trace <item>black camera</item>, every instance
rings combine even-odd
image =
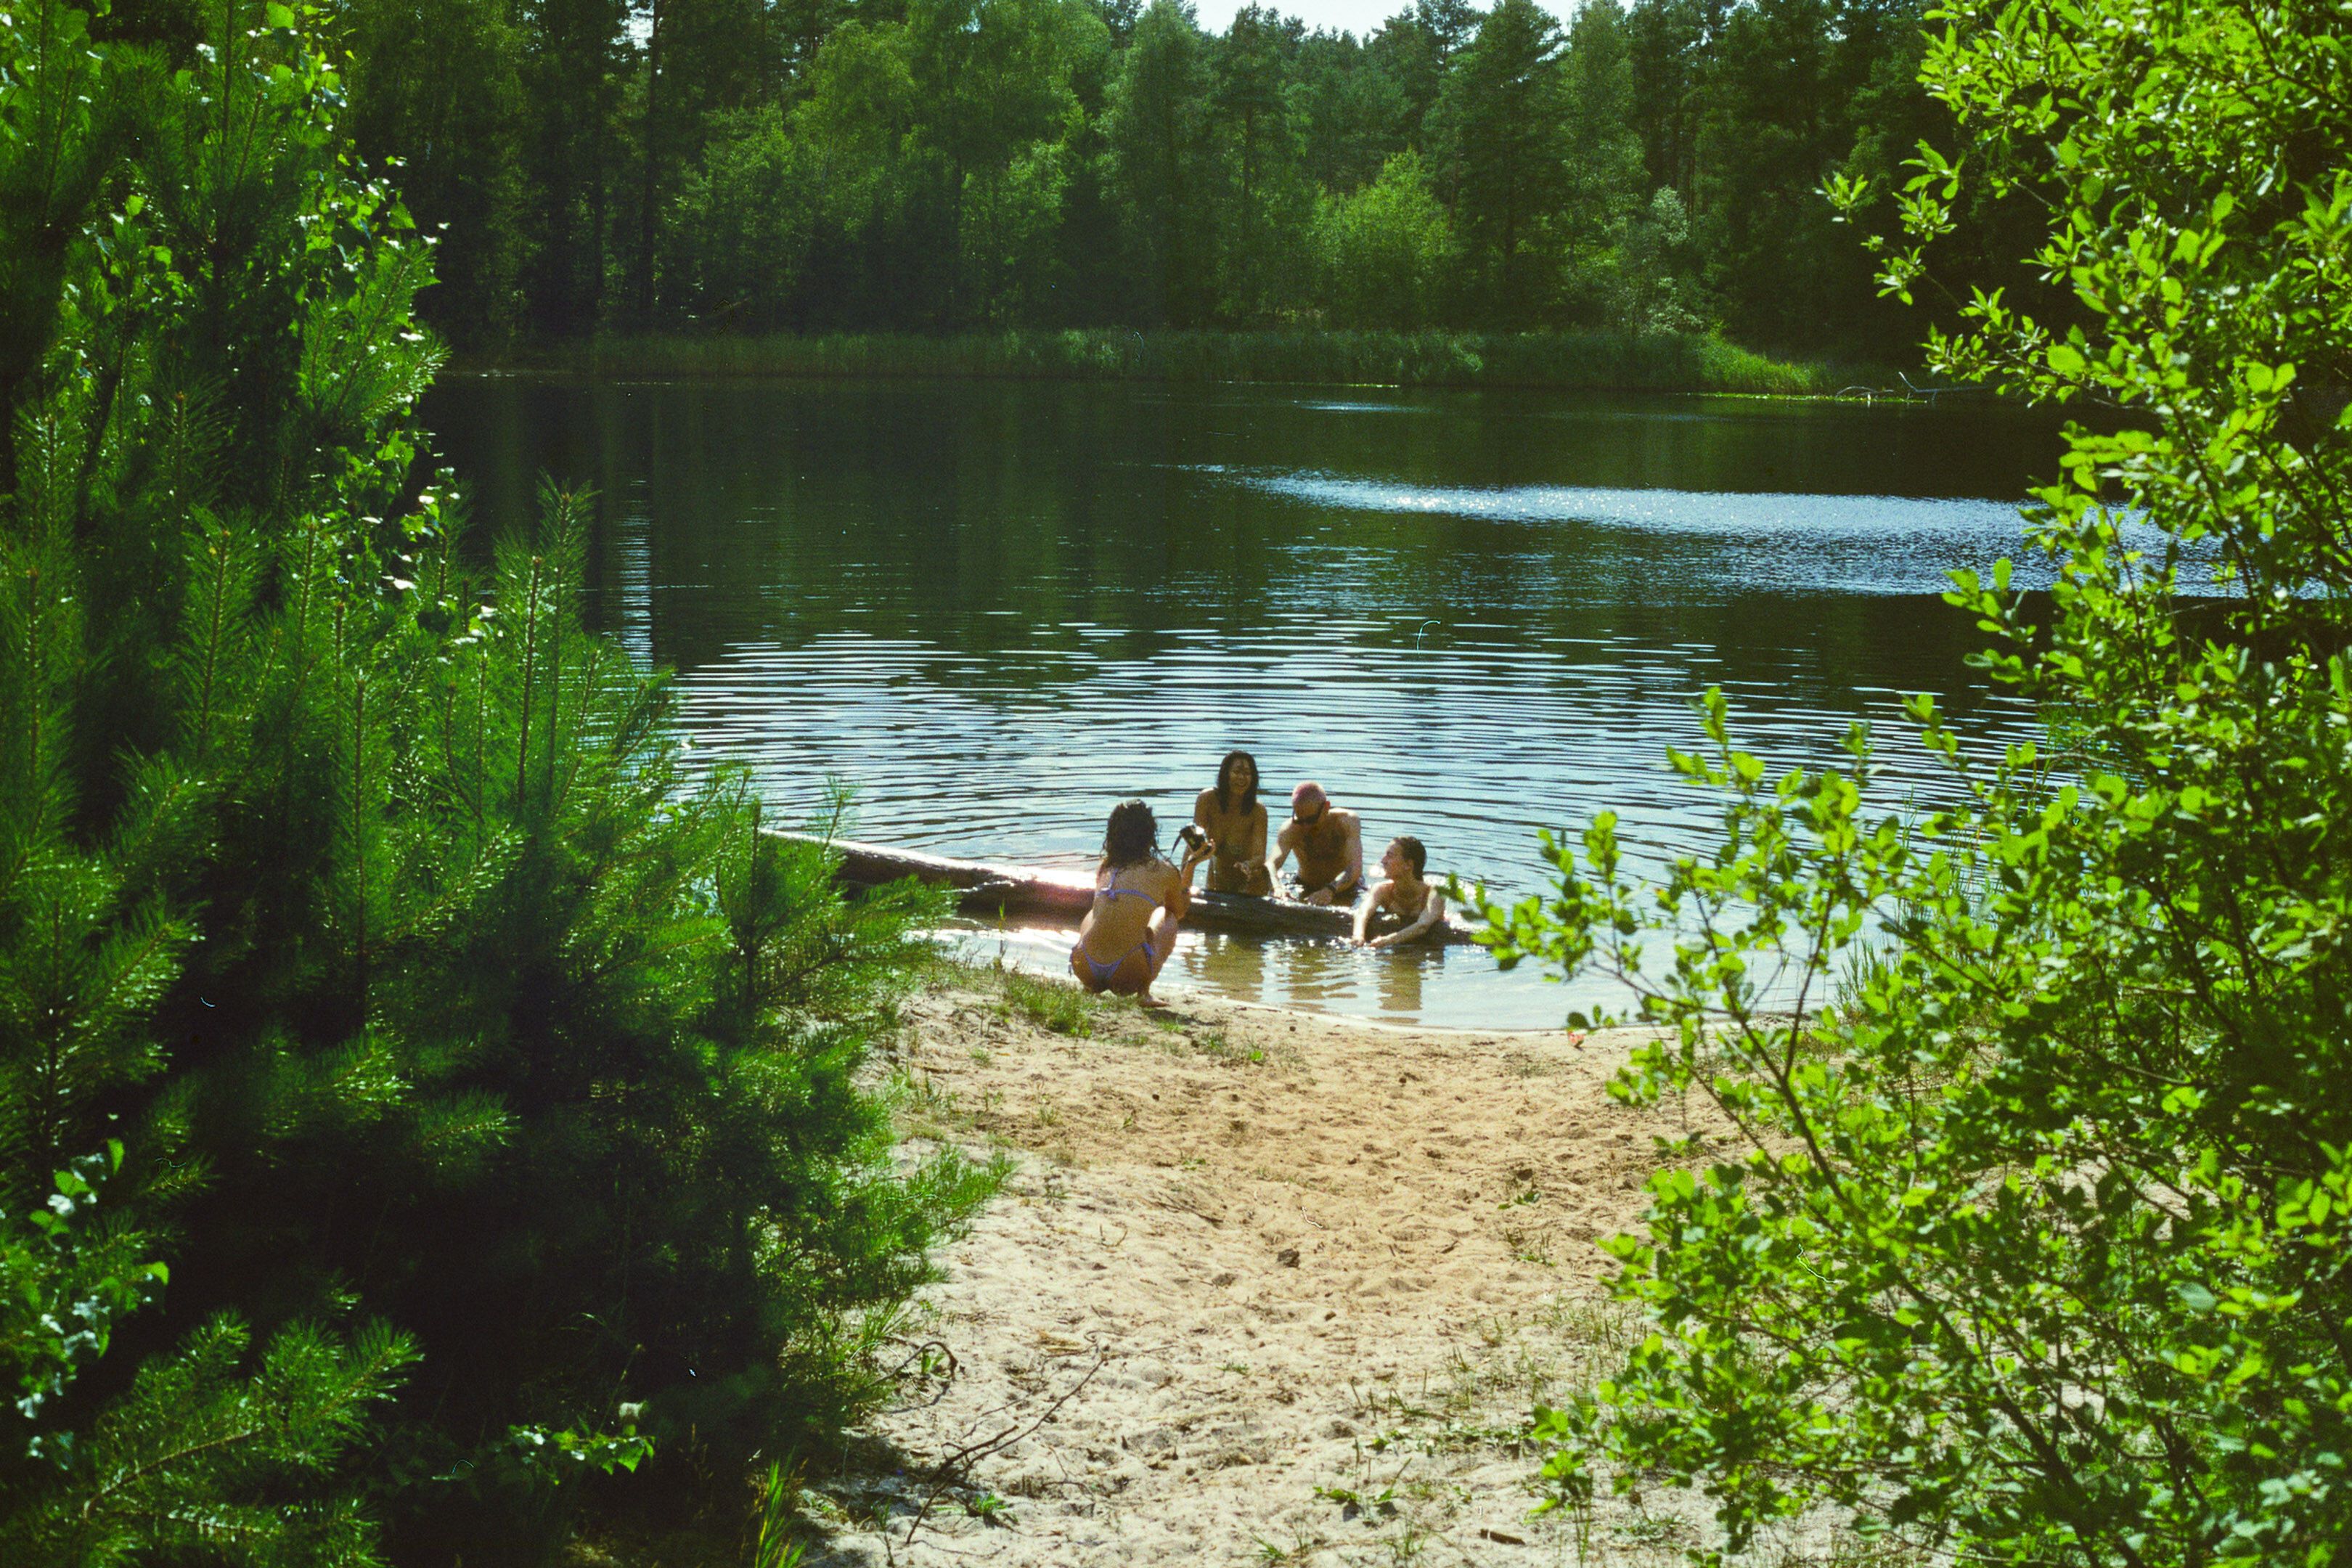
[[[1175,843],[1181,852],[1191,853],[1208,847],[1211,842],[1205,831],[1198,824],[1187,824],[1175,835]]]

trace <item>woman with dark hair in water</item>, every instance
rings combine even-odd
[[[1118,805],[1110,814],[1096,879],[1094,898],[1071,953],[1071,973],[1087,991],[1132,994],[1147,1008],[1165,1005],[1150,997],[1150,987],[1173,951],[1177,927],[1190,905],[1193,874],[1210,852],[1205,846],[1191,846],[1180,868],[1157,857],[1157,821],[1147,804],[1136,798]]]
[[[1272,878],[1265,866],[1268,812],[1256,799],[1259,774],[1254,757],[1245,751],[1228,752],[1219,766],[1216,785],[1199,793],[1192,820],[1209,837],[1213,852],[1205,884],[1208,891],[1265,897],[1273,893]]]

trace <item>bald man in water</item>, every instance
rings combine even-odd
[[[1307,902],[1321,905],[1350,902],[1364,884],[1360,822],[1356,814],[1332,806],[1320,785],[1309,780],[1297,785],[1293,794],[1293,816],[1281,831],[1267,868],[1278,885],[1283,859],[1295,853],[1298,860],[1296,896]]]

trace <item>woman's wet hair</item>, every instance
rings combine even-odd
[[[1406,859],[1416,878],[1422,877],[1425,872],[1426,861],[1426,849],[1418,838],[1411,836],[1399,836],[1392,844]]]
[[[1254,756],[1246,751],[1235,750],[1227,753],[1221,762],[1217,773],[1216,789],[1220,809],[1227,813],[1251,811],[1255,807],[1260,773]],[[1233,771],[1237,763],[1247,763],[1252,781],[1249,789],[1242,794],[1237,805],[1231,787]]]
[[[1111,810],[1103,844],[1103,867],[1117,868],[1146,862],[1153,858],[1159,839],[1155,815],[1144,801],[1139,798],[1121,802]]]

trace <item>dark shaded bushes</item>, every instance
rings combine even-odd
[[[409,317],[430,261],[393,194],[351,175],[332,72],[290,11],[237,7],[184,75],[136,47],[92,42],[82,14],[30,3],[0,27],[0,385],[10,441],[0,452],[0,1558],[16,1563],[367,1561],[386,1519],[404,1559],[529,1558],[558,1541],[588,1474],[613,1507],[646,1494],[731,1506],[747,1461],[838,1424],[876,1392],[867,1351],[925,1269],[925,1250],[991,1184],[951,1158],[894,1173],[885,1110],[856,1079],[929,905],[912,895],[844,904],[821,852],[767,837],[741,779],[680,774],[662,684],[577,624],[577,501],[551,494],[541,532],[471,566],[446,482],[417,488],[408,413],[438,358]]]

